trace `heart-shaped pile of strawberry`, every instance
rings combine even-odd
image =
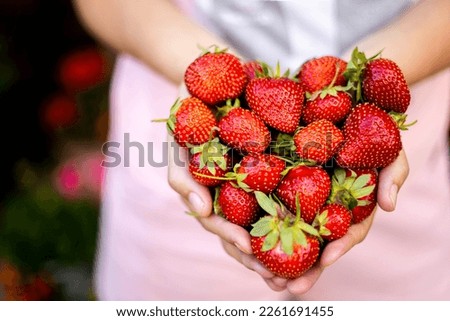
[[[254,256],[275,274],[285,278],[297,278],[314,265],[326,244],[344,236],[352,224],[358,224],[371,215],[376,205],[378,172],[396,159],[402,147],[400,129],[407,129],[405,113],[410,101],[410,92],[400,68],[393,61],[377,56],[368,58],[356,48],[348,62],[337,57],[327,56],[311,59],[301,65],[295,77],[290,77],[288,72],[281,74],[279,64],[274,70],[265,63],[254,61],[244,63],[237,56],[217,48],[209,52],[203,52],[185,71],[185,84],[191,96],[177,102],[172,108],[167,124],[169,131],[182,148],[189,148],[191,153],[189,172],[198,183],[210,187],[214,197],[214,213],[249,230]]]

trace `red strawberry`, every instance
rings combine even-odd
[[[344,140],[344,137],[342,133],[334,124],[327,120],[324,119],[313,122],[305,127],[300,129],[294,136],[294,142],[296,149],[296,153],[303,159],[311,160],[321,164],[331,159]]]
[[[345,118],[350,111],[352,106],[352,101],[350,95],[343,91],[339,91],[334,95],[328,94],[322,97],[321,95],[312,100],[307,100],[302,114],[302,119],[305,124],[308,124],[321,119],[325,119],[330,121],[335,124],[339,122]]]
[[[193,178],[202,185],[210,187],[220,185],[223,181],[218,178],[223,178],[230,169],[231,167],[231,158],[227,152],[228,150],[225,146],[219,143],[218,138],[215,139],[202,145],[191,148],[191,153],[193,154],[190,159],[189,166],[189,170]]]
[[[216,214],[224,217],[232,223],[245,227],[255,222],[258,216],[259,208],[255,195],[253,193],[249,193],[238,187],[233,186],[232,182],[226,182],[220,186],[219,191],[216,190],[216,198],[214,204],[214,210]]]
[[[270,215],[266,215],[255,223],[250,233],[252,250],[256,258],[268,269],[276,275],[284,278],[291,279],[297,278],[307,271],[318,260],[320,249],[318,238],[318,232],[311,226],[305,223],[301,218],[300,212],[299,197],[296,198],[296,217],[289,212],[283,207],[278,207],[265,195],[259,192],[255,192],[259,204]]]
[[[299,277],[312,267],[312,266],[318,259],[320,248],[319,242],[317,237],[306,235],[306,245],[297,244],[293,246],[293,251],[291,255],[286,254],[282,249],[281,242],[278,242],[275,247],[267,251],[263,251],[262,249],[268,236],[258,237],[251,237],[251,243],[252,249],[255,256],[262,264],[274,274],[283,278],[294,279]]]
[[[193,145],[199,145],[207,142],[210,138],[215,136],[216,132],[213,130],[217,123],[213,113],[205,104],[195,97],[189,97],[180,102],[177,100],[171,109],[171,113],[167,123],[168,131],[173,134],[175,139],[181,147],[186,147],[186,143]]]
[[[299,81],[306,92],[313,93],[326,87],[331,84],[336,75],[337,67],[339,68],[339,73],[335,83],[336,86],[345,85],[347,82],[343,74],[348,64],[343,60],[337,57],[329,56],[322,56],[324,57],[314,58],[304,63],[301,67],[298,76]]]
[[[260,63],[256,61],[248,61],[250,62],[246,62],[243,66],[246,73],[249,81],[252,79],[257,77],[257,73],[262,73],[263,71],[263,69]]]
[[[235,167],[235,175],[237,179],[238,185],[244,184],[245,187],[255,191],[260,191],[266,194],[271,193],[277,186],[281,180],[283,172],[285,168],[285,162],[275,156],[267,154],[256,154],[254,155],[250,155],[244,156],[241,162]]]
[[[221,118],[218,125],[219,129],[219,138],[230,147],[238,150],[244,153],[262,153],[268,146],[270,144],[271,136],[269,131],[265,124],[251,111],[238,107],[231,108],[225,116]],[[227,108],[231,106],[226,106]]]
[[[410,103],[411,98],[409,89],[403,74],[401,70],[396,63],[388,59],[380,58],[368,62],[365,67],[365,71],[363,74],[362,88],[364,99],[368,102],[374,103],[379,107],[387,111],[394,111],[400,113],[405,113]]]
[[[247,86],[245,93],[246,100],[250,108],[269,126],[282,132],[291,133],[295,131],[299,123],[304,102],[304,92],[301,86],[293,80],[285,77],[279,78],[279,71],[275,75],[262,78],[255,78],[251,80]]]
[[[243,66],[238,58],[232,54],[217,49],[212,53],[208,52],[199,57],[190,64],[186,70],[184,79],[187,89],[191,95],[198,98],[207,104],[214,105],[222,101],[229,99],[237,98],[243,91],[247,82],[247,76]]]
[[[326,205],[321,209],[319,214],[316,217],[313,224],[314,227],[319,229],[319,233],[324,240],[332,241],[338,239],[342,237],[347,233],[352,221],[352,217],[351,213],[347,208],[342,205],[338,204],[329,204],[331,205]]]
[[[356,106],[352,111],[346,120],[343,129],[345,141],[342,147],[337,154],[336,160],[341,167],[358,168],[374,168],[385,167],[394,161],[402,148],[400,133],[396,123],[389,114],[370,103],[365,103]]]
[[[292,212],[296,210],[295,200],[298,193],[300,200],[300,205],[302,212],[302,217],[305,222],[309,224],[312,223],[319,209],[323,206],[329,195],[331,187],[331,181],[326,171],[319,167],[311,167],[300,165],[290,170],[282,180],[275,191],[275,193],[278,197],[287,207]]]
[[[359,223],[371,215],[376,205],[377,182],[378,176],[377,171],[374,169],[353,170],[347,169],[340,169],[336,169],[332,178],[332,190],[328,202],[331,203],[341,204],[351,210],[353,223]]]

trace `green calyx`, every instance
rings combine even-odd
[[[313,223],[313,227],[316,228],[321,236],[327,236],[331,234],[331,232],[327,227],[326,229],[326,225],[328,222],[328,210],[326,210],[321,213],[317,214],[315,218]]]
[[[208,47],[204,47],[200,45],[197,45],[197,46],[201,51],[200,57],[201,56],[208,54],[215,54],[226,53],[228,50],[228,48],[224,48],[222,49],[216,45],[212,45]]]
[[[203,144],[198,146],[194,146],[187,144],[190,149],[190,153],[193,154],[201,153],[199,161],[199,169],[206,167],[211,174],[214,175],[216,174],[216,165],[225,172],[227,169],[227,161],[225,157],[229,149],[229,148],[224,145],[220,143],[218,138],[215,138]],[[210,176],[198,174],[196,175],[209,177]],[[210,178],[216,179],[216,177],[212,176]]]
[[[215,117],[219,119],[227,115],[231,110],[235,108],[239,108],[241,105],[240,106],[240,101],[237,97],[236,99],[228,99],[226,102],[224,106],[218,107],[216,108],[217,110]]]
[[[356,102],[363,102],[362,91],[362,80],[365,68],[367,63],[377,58],[381,55],[382,50],[373,56],[369,58],[367,58],[364,52],[359,51],[358,47],[355,47],[352,53],[351,58],[347,65],[346,71],[344,73],[345,78],[348,80],[348,87],[356,91]]]
[[[358,206],[364,206],[370,204],[370,201],[360,199],[371,194],[375,188],[375,184],[367,185],[369,183],[371,176],[370,174],[364,174],[359,176],[353,171],[351,171],[351,175],[347,177],[344,169],[339,168],[335,170],[332,180],[332,188],[330,196],[328,200],[329,204],[335,203],[340,204],[351,210]]]
[[[256,78],[290,78],[290,71],[288,68],[282,75],[281,72],[281,68],[279,62],[277,62],[277,64],[275,68],[275,70],[270,66],[267,63],[258,61],[259,64],[261,65],[262,71],[256,70],[255,73]]]
[[[250,234],[255,237],[265,237],[261,251],[267,251],[272,250],[280,241],[282,251],[288,255],[292,255],[294,251],[294,245],[300,245],[306,248],[307,244],[306,233],[319,237],[318,231],[301,219],[299,196],[296,199],[297,210],[295,216],[287,210],[285,206],[277,203],[273,200],[272,196],[268,196],[261,192],[255,192],[258,203],[264,211],[271,215],[262,218],[254,224]]]
[[[403,113],[399,113],[392,111],[388,113],[389,114],[396,124],[399,129],[404,131],[409,130],[409,128],[417,123],[417,120],[414,121],[406,125],[407,115]]]

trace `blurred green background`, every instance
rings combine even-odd
[[[80,25],[69,0],[0,0],[0,92],[2,152],[2,181],[0,188],[0,300],[95,300],[92,289],[92,273],[94,264],[100,196],[102,179],[101,146],[106,139],[108,124],[108,88],[113,57],[101,48],[88,36]]]

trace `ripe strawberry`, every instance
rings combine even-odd
[[[293,80],[286,77],[279,78],[279,68],[277,68],[277,73],[274,75],[265,74],[264,78],[254,78],[248,84],[245,93],[246,100],[250,108],[269,126],[282,132],[291,133],[295,131],[299,123],[304,102],[304,92],[301,86]]]
[[[212,137],[216,136],[216,132],[213,130],[217,123],[213,113],[205,104],[195,97],[189,97],[180,102],[177,100],[171,109],[170,116],[167,122],[168,131],[173,134],[174,138],[180,146],[185,147],[187,143],[193,145],[199,145],[208,141]]]
[[[337,204],[342,204],[351,211],[353,223],[359,223],[371,215],[376,205],[376,199],[378,175],[376,169],[365,169],[359,170],[341,169],[336,169],[332,178],[332,188],[328,203]]]
[[[305,223],[301,218],[300,212],[299,197],[296,198],[296,217],[289,212],[284,207],[276,206],[267,196],[259,192],[255,192],[256,196],[260,205],[269,215],[264,216],[253,225],[251,232],[251,244],[253,253],[258,260],[268,269],[276,275],[284,278],[291,279],[297,278],[307,271],[318,260],[320,249],[318,238],[318,232],[311,226]]]
[[[332,241],[338,239],[342,237],[347,233],[352,221],[352,217],[351,213],[347,208],[342,205],[338,204],[331,204],[324,206],[314,220],[313,227],[319,230],[319,234],[321,235],[324,240]]]
[[[343,129],[345,139],[344,143],[337,154],[336,160],[341,167],[357,168],[361,169],[366,168],[372,169],[373,168],[385,167],[394,161],[402,148],[400,133],[396,123],[389,114],[370,103],[365,103],[356,106],[352,111],[346,120]]]
[[[400,113],[405,113],[410,103],[411,96],[409,88],[402,72],[396,63],[391,60],[382,58],[378,58],[368,62],[365,67],[365,72],[363,73],[362,90],[365,101],[370,102],[387,111],[394,111]]]
[[[257,73],[263,73],[263,69],[261,65],[258,61],[250,61],[248,62],[247,62],[243,65],[245,72],[247,75],[249,81],[252,79],[257,77]]]
[[[329,195],[331,187],[331,181],[326,171],[319,167],[311,167],[300,165],[290,170],[282,180],[275,191],[276,196],[282,201],[291,212],[294,212],[296,208],[295,201],[298,193],[300,200],[300,205],[302,212],[302,217],[305,222],[309,224],[312,223],[319,209],[323,206]]]
[[[244,153],[262,153],[268,146],[270,144],[271,136],[269,131],[265,124],[251,111],[238,107],[228,108],[232,106],[227,105],[224,110],[229,109],[226,115],[222,117],[218,124],[219,130],[219,138],[230,147],[238,150]]]
[[[291,255],[286,254],[282,249],[281,242],[278,242],[272,250],[264,251],[262,249],[268,236],[256,237],[251,237],[251,244],[254,255],[266,268],[276,275],[288,279],[294,279],[299,277],[312,267],[312,266],[317,260],[319,255],[320,249],[318,238],[306,234],[306,245],[295,244]]]
[[[219,191],[216,189],[216,198],[214,204],[214,210],[216,214],[224,217],[232,223],[245,227],[255,222],[258,216],[259,208],[255,195],[253,193],[249,193],[238,187],[233,186],[232,182],[226,182],[219,187]]]
[[[311,123],[305,127],[300,129],[294,136],[294,142],[296,149],[296,153],[303,159],[311,160],[321,164],[331,159],[344,140],[344,137],[341,131],[330,121],[323,119]]]
[[[220,143],[217,137],[211,141],[201,145],[191,148],[191,153],[193,154],[190,159],[189,166],[189,170],[193,178],[202,185],[211,187],[216,186],[222,183],[222,180],[218,179],[224,177],[231,167],[231,158],[228,153],[228,148]]]
[[[244,156],[240,163],[235,168],[235,175],[237,179],[237,183],[240,187],[243,182],[244,186],[254,191],[260,191],[266,194],[271,193],[277,186],[281,180],[283,172],[285,168],[285,162],[275,156],[267,154],[257,154],[251,155]]]
[[[198,98],[207,104],[214,105],[222,101],[240,96],[244,89],[247,82],[247,76],[243,66],[240,61],[235,55],[224,52],[227,50],[219,50],[217,47],[213,53],[207,52],[193,61],[186,70],[184,78],[187,89],[191,95]]]
[[[345,118],[350,111],[352,106],[352,101],[350,95],[343,91],[339,91],[335,95],[327,94],[322,98],[321,94],[312,100],[307,100],[302,114],[302,121],[306,124],[308,124],[321,119],[325,119],[330,121],[335,124],[339,122]]]
[[[336,87],[337,86],[345,85],[347,81],[343,74],[348,64],[343,60],[337,57],[329,56],[325,56],[309,60],[302,65],[297,76],[305,91],[311,93],[321,90],[330,84],[331,84],[336,74],[337,68],[339,68],[338,72],[338,76],[335,82]]]

